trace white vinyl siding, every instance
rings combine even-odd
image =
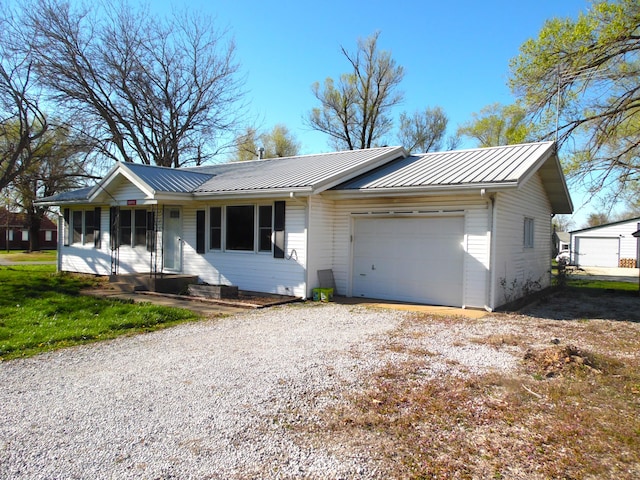
[[[634,259],[638,260],[638,240],[632,234],[640,229],[640,220],[636,218],[628,221],[618,222],[614,224],[602,226],[571,233],[571,242],[572,262],[578,265],[590,265],[594,263],[585,258],[586,263],[581,263],[579,239],[589,238],[594,239],[603,238],[610,239],[606,247],[609,251],[606,253],[612,258],[615,256],[621,259]],[[613,266],[610,260],[607,264]]]
[[[313,196],[308,199],[309,216],[308,239],[309,251],[313,254],[309,256],[308,283],[308,296],[311,297],[312,289],[319,286],[319,282],[317,274],[318,270],[333,269],[335,275],[334,244],[334,201],[317,196]],[[338,288],[336,293],[344,295],[346,290]]]
[[[297,203],[287,201],[285,219],[285,258],[274,258],[272,254],[254,251],[221,251],[209,250],[204,254],[197,254],[196,249],[196,210],[206,210],[215,204],[201,204],[191,207],[183,207],[183,274],[197,275],[201,281],[211,284],[235,285],[244,290],[290,295],[305,297],[306,237],[305,207]]]
[[[320,211],[323,216],[332,215],[331,229],[333,238],[333,260],[331,266],[339,293],[352,296],[353,219],[373,215],[429,217],[459,215],[464,217],[462,283],[459,287],[463,306],[484,308],[486,304],[487,280],[487,268],[490,250],[488,228],[488,200],[481,198],[479,191],[477,196],[459,196],[455,198],[438,197],[380,198],[370,198],[359,200],[343,200],[333,199],[333,206],[328,202],[321,206],[313,204],[310,237],[316,238],[312,233],[328,220],[316,218]],[[316,272],[310,270],[309,290],[317,286]],[[310,244],[320,247],[324,244],[310,239]],[[318,266],[322,268],[328,268],[324,265]]]
[[[551,208],[539,176],[537,173],[518,189],[497,193],[495,201],[495,214],[496,222],[493,233],[495,238],[492,279],[492,300],[490,308],[496,308],[510,300],[514,300],[531,288],[544,288],[550,285],[551,277]],[[533,233],[533,246],[526,249],[523,243],[525,218],[533,219],[535,226]]]
[[[94,242],[84,244],[80,243],[66,246],[59,242],[59,267],[61,271],[65,271],[103,275],[108,275],[110,271],[109,230],[109,209],[108,205],[88,205],[77,207],[77,209],[88,210],[93,210],[97,206],[101,207],[100,231],[101,239],[101,249],[94,248]],[[69,231],[64,228],[64,222],[60,219],[61,239],[65,235],[69,235]]]

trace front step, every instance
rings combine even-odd
[[[126,293],[132,293],[138,291],[149,291],[161,293],[169,293],[176,294],[183,293],[187,290],[189,283],[198,283],[198,277],[191,275],[169,274],[159,274],[155,275],[143,274],[125,274],[121,275],[110,275],[110,284],[115,288]]]

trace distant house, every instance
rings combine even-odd
[[[632,234],[640,229],[640,216],[624,220],[570,232],[571,238],[571,262],[578,266],[619,267],[637,268],[640,255],[638,248],[638,241]]]
[[[119,162],[96,186],[44,199],[39,203],[60,206],[61,228],[59,270],[99,274],[174,273],[197,275],[201,282],[235,286],[247,290],[311,297],[313,289],[319,286],[318,271],[332,270],[338,295],[487,309],[491,310],[526,293],[528,285],[550,285],[551,214],[572,213],[572,205],[553,141],[489,148],[410,155],[400,146],[175,169]]]
[[[11,212],[4,208],[0,208],[0,250],[7,250],[7,242],[10,250],[28,250],[30,245],[29,233],[29,225],[25,214]],[[58,244],[57,237],[57,225],[46,216],[42,221],[39,234],[40,246],[42,250],[56,249]]]
[[[565,256],[569,258],[571,238],[570,240],[570,233],[566,232],[555,232],[553,238],[554,244],[553,257],[560,255]]]

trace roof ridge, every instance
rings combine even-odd
[[[504,149],[528,146],[531,145],[538,145],[551,144],[556,143],[553,141],[542,141],[538,142],[527,142],[515,144],[502,145],[485,147],[473,147],[464,149],[460,149],[441,151],[436,151],[420,153],[413,153],[409,156],[441,155],[444,154],[457,154],[469,152],[483,151],[495,149]]]

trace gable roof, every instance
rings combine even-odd
[[[633,217],[627,219],[608,223],[576,230],[569,232],[572,235],[578,233],[582,233],[612,226],[619,225],[626,223],[633,222],[637,224],[633,228],[637,230],[637,225],[640,221],[640,217]]]
[[[402,147],[382,147],[376,148],[291,157],[231,163],[202,167],[197,170],[212,174],[211,178],[193,191],[197,194],[262,192],[277,190],[296,191],[308,193],[317,193],[396,158],[403,158],[407,155]]]
[[[351,192],[355,191],[374,194],[420,191],[436,192],[448,190],[485,189],[489,191],[505,188],[518,188],[536,172],[540,173],[544,185],[555,213],[572,213],[573,207],[557,156],[554,142],[542,142],[495,147],[428,153],[397,159],[377,169],[334,187],[334,191]]]
[[[124,177],[152,199],[164,195],[184,195],[188,197],[270,195],[274,194],[287,195],[294,193],[313,194],[318,193],[397,158],[404,158],[408,153],[401,147],[380,147],[367,149],[241,162],[177,169],[129,163],[119,163],[94,187],[42,199],[37,203],[57,205],[95,200],[102,195],[109,195],[108,189],[111,184]]]
[[[430,153],[409,156],[402,147],[387,147],[232,163],[177,169],[119,162],[96,186],[43,199],[37,203],[58,205],[94,201],[110,196],[109,187],[125,179],[141,190],[149,199],[188,198],[253,197],[296,194],[309,195],[330,190],[335,193],[381,194],[414,193],[483,189],[496,191],[503,188],[518,188],[536,172],[540,175],[555,213],[571,213],[572,205],[553,141],[499,147]]]

